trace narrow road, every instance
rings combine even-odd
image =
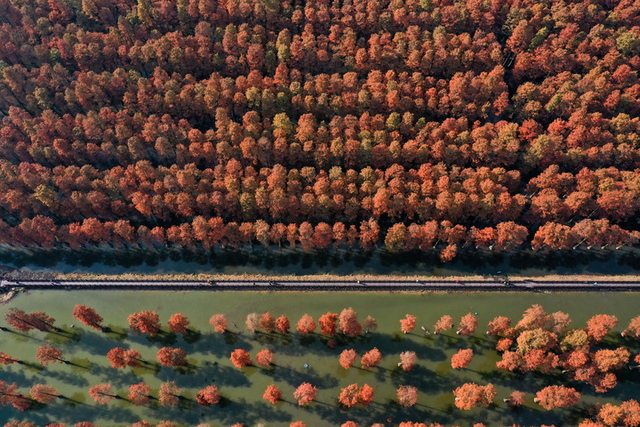
[[[116,280],[111,281],[95,280],[1,280],[0,289],[9,290],[15,288],[29,290],[105,290],[109,289],[126,290],[176,290],[243,291],[373,291],[529,291],[537,292],[552,291],[640,291],[640,281],[612,281],[596,282],[574,281],[554,281],[512,280],[497,279],[484,281],[446,280],[394,281],[346,281],[297,281],[293,280],[263,281],[228,280],[222,281],[194,281]]]

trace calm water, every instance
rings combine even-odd
[[[640,313],[640,295],[623,293],[507,294],[311,293],[169,292],[40,291],[20,296],[0,308],[2,316],[10,306],[30,311],[46,310],[68,334],[32,332],[27,336],[0,331],[0,350],[36,364],[35,349],[46,342],[59,346],[74,365],[52,364],[41,370],[34,367],[16,365],[0,367],[0,376],[4,381],[17,382],[23,394],[37,381],[50,384],[75,401],[60,400],[41,408],[22,413],[12,408],[0,408],[0,422],[12,419],[33,421],[40,425],[56,421],[71,424],[86,420],[105,426],[126,426],[142,419],[152,421],[171,420],[188,426],[204,422],[220,427],[240,422],[250,427],[262,422],[268,426],[283,427],[295,420],[302,420],[310,427],[338,426],[345,421],[354,420],[364,427],[378,421],[390,426],[409,420],[470,426],[477,421],[491,425],[534,424],[576,425],[584,414],[579,411],[596,402],[618,402],[640,396],[639,377],[625,378],[614,391],[600,396],[584,386],[581,406],[573,410],[544,411],[532,402],[532,393],[545,385],[559,382],[554,376],[530,375],[522,377],[502,374],[495,370],[496,353],[492,349],[494,342],[485,338],[484,327],[496,315],[506,315],[515,319],[533,303],[540,303],[549,311],[563,310],[571,315],[574,327],[582,327],[588,318],[597,313],[617,314],[621,322],[616,331],[622,331],[630,318]],[[164,325],[172,313],[184,313],[202,334],[197,341],[186,344],[180,336],[174,344],[188,351],[192,370],[183,373],[164,367],[158,370],[142,368],[118,370],[109,368],[105,355],[109,349],[118,346],[138,349],[145,360],[154,361],[157,350],[164,344],[135,334],[103,334],[79,324],[70,314],[76,303],[94,306],[115,331],[126,331],[128,313],[143,310],[157,310]],[[276,316],[287,314],[294,324],[305,312],[316,318],[328,311],[337,312],[351,305],[363,320],[369,313],[378,320],[379,330],[359,340],[330,350],[319,336],[301,340],[297,333],[285,338],[242,332],[226,337],[212,333],[207,321],[213,313],[227,313],[231,330],[235,331],[234,323],[243,328],[247,313],[269,311]],[[108,406],[96,405],[86,393],[90,386],[108,381],[124,397],[129,385],[145,380],[156,392],[160,382],[173,379],[184,390],[182,407],[136,407],[123,400],[114,401]],[[409,313],[418,316],[418,325],[432,326],[442,314],[451,314],[456,320],[468,312],[477,312],[480,326],[475,337],[459,337],[452,333],[434,338],[400,334],[398,319]],[[468,381],[497,384],[499,392],[495,407],[461,411],[453,407],[452,389]],[[234,348],[245,348],[253,356],[264,347],[275,352],[276,369],[268,371],[252,368],[234,369],[227,357]],[[345,348],[354,348],[360,353],[378,346],[384,357],[380,367],[367,371],[355,368],[346,371],[338,365],[338,355]],[[372,385],[376,391],[374,402],[367,408],[341,409],[336,403],[341,387],[355,383]],[[319,387],[318,402],[306,409],[293,404],[292,391],[305,380]],[[225,399],[224,404],[208,408],[199,407],[193,401],[196,391],[210,384],[218,385]],[[419,388],[420,400],[414,408],[402,409],[392,403],[396,388],[404,383]],[[461,348],[473,348],[476,355],[468,370],[454,371],[449,366],[450,356]],[[500,401],[515,388],[529,393],[528,405],[517,413]],[[404,373],[397,370],[398,354],[407,350],[417,351],[419,366],[412,372]],[[272,382],[283,390],[286,401],[273,406],[261,399],[264,389]]]

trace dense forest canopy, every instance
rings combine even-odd
[[[18,247],[171,246],[190,248],[235,247],[256,241],[266,246],[287,244],[307,249],[346,246],[369,250],[380,244],[392,251],[437,250],[443,262],[454,258],[461,247],[508,251],[516,249],[618,248],[638,242],[640,111],[640,5],[637,0],[542,1],[538,0],[324,0],[312,1],[242,0],[0,0],[0,242]]]

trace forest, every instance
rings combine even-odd
[[[640,8],[636,0],[314,0],[0,0],[0,244],[12,248],[175,248],[189,250],[235,248],[257,243],[266,247],[300,247],[305,250],[341,247],[369,251],[381,246],[392,252],[419,251],[437,253],[442,262],[454,259],[461,250],[532,250],[617,249],[639,243],[640,157]]]

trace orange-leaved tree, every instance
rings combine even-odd
[[[406,314],[405,318],[401,319],[400,318],[401,331],[405,334],[407,334],[411,332],[415,329],[416,325],[416,316],[414,316],[410,314]]]
[[[270,384],[266,389],[263,395],[263,399],[273,404],[276,404],[282,397],[283,392],[279,390],[275,385],[276,384]]]
[[[452,368],[457,369],[466,368],[472,360],[474,354],[472,349],[462,349],[452,356],[451,363]]]
[[[209,406],[214,405],[219,403],[221,399],[217,386],[211,385],[197,392],[196,401],[199,405],[204,406]]]
[[[242,349],[235,349],[231,354],[230,359],[235,367],[240,368],[250,365],[252,362],[250,356],[248,352]]]
[[[452,391],[455,397],[454,403],[457,408],[464,410],[468,410],[478,406],[489,406],[493,401],[497,393],[495,388],[491,383],[483,386],[473,383],[466,383]]]
[[[213,327],[215,332],[222,334],[227,330],[228,325],[228,321],[225,316],[224,314],[215,314],[210,317],[209,324]]]
[[[361,363],[362,368],[366,369],[377,366],[380,362],[382,358],[381,353],[376,347],[368,352],[363,355],[362,354]]]
[[[310,404],[316,398],[317,394],[317,387],[309,383],[304,382],[294,391],[293,396],[298,402],[298,406],[305,406]]]

